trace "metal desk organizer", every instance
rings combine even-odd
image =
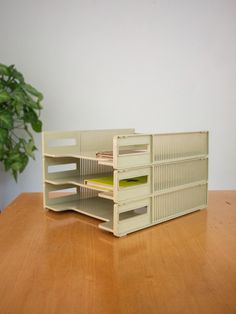
[[[98,227],[110,232],[119,237],[127,234],[207,207],[208,169],[208,132],[197,132],[162,134],[145,134],[135,133],[135,129],[119,129],[111,130],[73,131],[59,132],[52,131],[43,133],[44,194],[44,207],[54,211],[72,210],[102,220]],[[113,184],[109,189],[86,184],[89,179],[112,176]],[[121,185],[121,181],[133,181],[141,177],[145,177],[144,181],[139,184],[128,186]],[[102,155],[103,151],[110,152],[110,156]]]

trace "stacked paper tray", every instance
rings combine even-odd
[[[162,134],[136,134],[133,129],[113,130],[78,131],[58,132],[44,132],[43,137],[44,191],[44,207],[56,211],[73,210],[104,221],[99,227],[112,233],[117,236],[121,236],[153,225],[206,207],[207,203],[208,159],[208,132],[197,132]]]

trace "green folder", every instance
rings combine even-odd
[[[147,183],[147,176],[142,176],[138,177],[124,179],[119,181],[119,186],[122,187],[127,187],[143,184]]]
[[[113,188],[113,176],[109,176],[105,177],[102,177],[90,179],[85,180],[85,184],[95,187],[99,188],[112,190]],[[141,176],[139,177],[129,178],[120,180],[119,183],[119,187],[125,188],[126,187],[131,187],[133,186],[147,183],[147,176]]]

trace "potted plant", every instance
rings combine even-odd
[[[34,152],[37,149],[34,142],[32,131],[41,132],[42,128],[42,123],[40,119],[41,102],[44,96],[32,86],[26,83],[22,74],[18,71],[16,69],[14,65],[7,66],[3,64],[0,64],[0,162],[2,162],[6,171],[10,171],[17,181],[18,174],[22,172],[28,164],[29,158],[35,159]]]

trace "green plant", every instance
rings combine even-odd
[[[41,132],[42,128],[42,123],[39,118],[42,107],[40,103],[44,96],[32,86],[26,83],[22,74],[16,70],[14,65],[7,66],[0,63],[0,162],[3,162],[6,171],[11,171],[16,181],[19,173],[24,170],[29,161],[29,157],[35,159],[34,152],[37,149],[35,145],[32,130],[36,132]]]

